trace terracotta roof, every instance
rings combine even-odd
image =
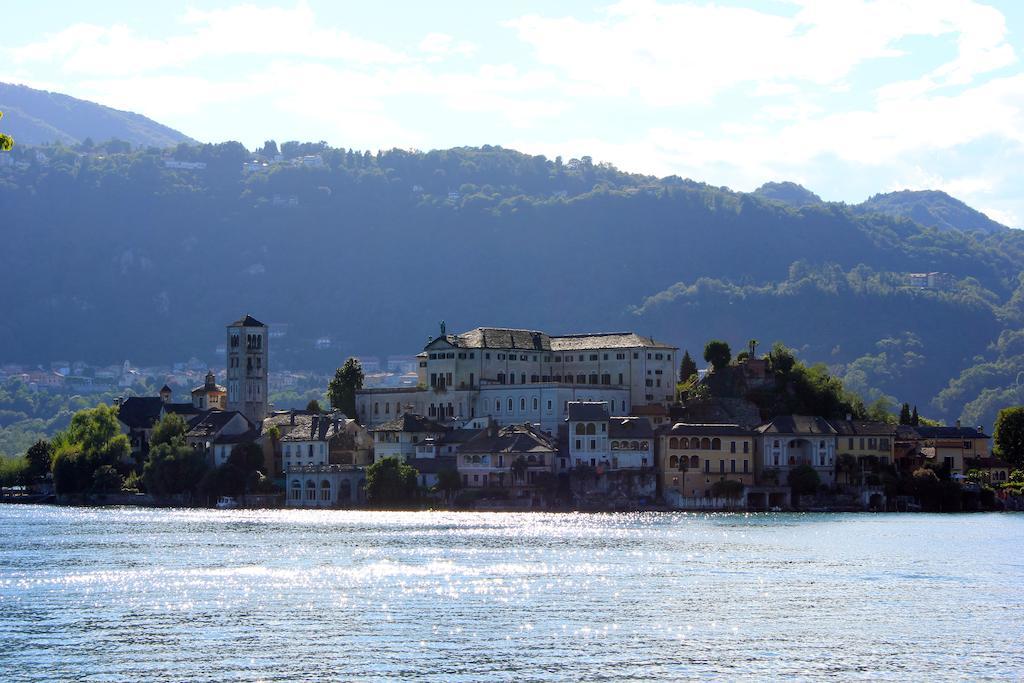
[[[786,415],[776,417],[768,423],[757,428],[757,432],[762,433],[797,434],[809,434],[831,436],[836,435],[836,430],[823,418],[815,416],[797,415]]]

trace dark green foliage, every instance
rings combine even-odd
[[[698,369],[695,362],[692,359],[688,351],[689,350],[684,350],[684,354],[680,364],[679,373],[679,382],[684,383],[692,377],[698,374]]]
[[[705,361],[711,364],[714,370],[718,371],[726,367],[732,359],[731,349],[726,342],[719,340],[711,340],[705,345],[703,357]]]
[[[149,443],[151,447],[176,441],[184,442],[184,437],[187,430],[187,425],[183,417],[174,413],[169,413],[158,422],[154,426],[150,436]]]
[[[351,418],[356,418],[355,394],[356,390],[362,388],[364,379],[364,374],[358,359],[350,357],[336,372],[328,387],[328,395],[332,408],[342,411],[345,415]]]
[[[14,142],[11,136],[0,132],[0,152],[5,152],[10,151],[13,147]],[[0,119],[4,118],[3,117],[3,112],[0,112]]]
[[[919,426],[921,421],[918,413],[917,407],[918,406],[914,405],[910,421],[910,425],[915,426]]]
[[[904,190],[885,194],[877,194],[858,206],[859,211],[881,213],[892,216],[910,219],[926,227],[933,227],[940,230],[978,231],[990,233],[1003,231],[1006,227],[994,221],[944,192],[931,190],[917,191]]]
[[[416,502],[417,494],[417,470],[395,458],[384,458],[369,466],[366,471],[366,489],[367,501],[371,506],[379,508],[392,506],[397,507],[405,507]]]
[[[262,471],[265,467],[265,459],[262,449],[258,444],[251,442],[246,442],[234,446],[228,459],[227,464],[236,467],[247,475],[252,472],[258,470]]]
[[[31,483],[31,478],[29,475],[29,464],[27,460],[20,458],[12,458],[0,457],[0,487],[22,486]]]
[[[69,427],[54,438],[55,451],[52,466],[55,487],[58,494],[73,494],[93,491],[98,484],[104,493],[113,480],[106,469],[97,480],[95,472],[106,466],[116,470],[131,451],[127,437],[121,434],[115,407],[102,404],[94,408],[78,411],[72,418]]]
[[[33,479],[44,476],[51,471],[51,467],[54,451],[52,444],[45,440],[40,439],[27,450],[24,458],[27,462],[27,475]]]
[[[448,501],[461,489],[462,481],[457,469],[445,469],[438,472],[438,480],[435,486],[435,490],[443,493]]]
[[[999,456],[1006,460],[1016,467],[1024,466],[1024,406],[1015,406],[1002,409],[999,413],[995,422],[993,437],[995,449]]]
[[[910,407],[908,403],[902,403],[899,418],[899,425],[910,425],[912,420],[912,416],[910,411]]]
[[[120,492],[123,479],[115,467],[111,465],[102,465],[93,472],[91,493],[106,494]]]
[[[319,414],[323,412],[320,405],[319,401],[316,399],[311,399],[307,404],[305,410],[309,413],[315,414]]]
[[[811,465],[798,465],[790,470],[787,477],[787,483],[791,488],[795,495],[805,495],[815,493],[820,485],[820,478],[818,473]]]

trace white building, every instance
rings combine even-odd
[[[654,467],[654,432],[646,417],[618,417],[609,415],[607,404],[590,402],[569,403],[567,421],[568,425],[567,440],[569,458],[568,467],[587,465],[602,473],[625,470],[642,470]]]
[[[417,445],[431,437],[438,437],[444,434],[447,430],[444,426],[417,414],[405,413],[393,419],[369,429],[373,439],[374,453],[374,461],[378,462],[383,459],[393,457],[405,463],[417,457]]]
[[[227,326],[227,409],[242,412],[251,422],[260,423],[268,412],[268,380],[269,338],[267,334],[267,326],[249,315],[245,316]]]
[[[825,418],[799,415],[778,416],[770,422],[757,428],[757,455],[758,475],[763,477],[765,472],[773,471],[777,473],[778,483],[785,486],[790,470],[801,465],[810,465],[817,471],[822,484],[834,483],[835,456],[837,443],[837,432]]]
[[[633,333],[551,336],[539,331],[481,327],[459,335],[446,335],[442,324],[442,336],[430,341],[418,358],[420,388],[363,390],[357,393],[357,411],[364,424],[378,424],[404,412],[414,412],[442,421],[490,416],[501,425],[529,422],[553,434],[564,419],[569,401],[602,401],[608,403],[611,413],[627,414],[636,406],[669,403],[674,400],[676,348]]]

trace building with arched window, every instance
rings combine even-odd
[[[668,501],[683,499],[709,498],[715,495],[715,482],[728,479],[740,482],[745,488],[755,485],[755,448],[756,432],[736,424],[714,423],[679,423],[660,429],[658,434],[659,472],[663,497]]]
[[[832,485],[835,480],[835,459],[837,444],[837,431],[828,421],[821,417],[800,415],[785,415],[776,417],[756,430],[758,434],[758,470],[763,473],[771,472],[780,484],[786,483],[790,470],[801,465],[809,465],[817,471],[821,484]]]

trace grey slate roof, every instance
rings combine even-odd
[[[389,421],[380,424],[370,429],[371,432],[435,432],[439,433],[447,431],[446,427],[424,416],[412,413],[403,413],[403,414]]]
[[[654,431],[648,419],[644,417],[626,416],[624,417],[612,417],[610,422],[609,433],[609,438],[627,438],[650,439],[654,437]]]
[[[896,426],[881,422],[877,422],[853,420],[833,420],[829,422],[839,435],[846,436],[894,436],[896,432]]]
[[[291,422],[291,415],[285,423],[275,422],[281,433],[280,442],[308,441],[326,441],[343,432],[347,421],[335,419],[330,415],[316,414],[300,414],[296,413],[293,426]]]
[[[223,428],[236,416],[241,415],[249,425],[249,429],[253,429],[251,423],[242,413],[235,411],[226,411],[212,410],[207,412],[191,426],[186,435],[188,438],[205,438],[218,435]]]
[[[991,438],[978,428],[974,427],[938,426],[939,427],[925,426],[917,426],[912,428],[924,439],[962,439]]]
[[[551,337],[551,350],[556,351],[565,351],[597,349],[646,347],[667,350],[676,350],[678,348],[632,332],[616,332],[614,333],[600,333],[567,335]]]
[[[569,401],[566,421],[606,421],[610,418],[606,402],[597,402]]]
[[[527,424],[505,426],[499,430],[485,429],[462,446],[459,453],[516,453],[557,452],[557,446],[553,438],[540,432]]]
[[[663,430],[665,434],[676,436],[752,436],[754,432],[737,424],[725,423],[687,423],[679,422]]]
[[[130,397],[122,402],[118,412],[118,419],[128,427],[132,429],[144,429],[152,427],[159,418],[163,405],[161,397]]]
[[[265,324],[257,320],[247,313],[246,315],[230,324],[231,326],[254,327],[267,327]]]
[[[457,470],[456,456],[439,456],[435,458],[415,458],[408,460],[408,464],[414,468],[421,474],[437,474],[442,471],[447,470]]]
[[[815,416],[797,415],[776,416],[768,423],[757,428],[757,432],[764,434],[770,433],[787,434],[808,434],[828,436],[836,436],[836,430],[823,418]]]

